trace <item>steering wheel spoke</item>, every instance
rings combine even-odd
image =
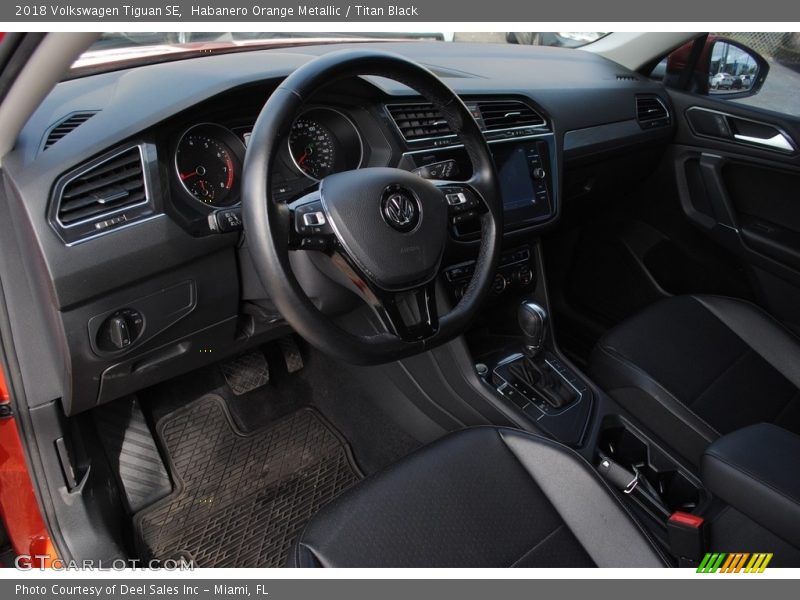
[[[378,296],[382,302],[378,313],[388,330],[408,342],[416,341],[429,338],[437,332],[439,324],[436,302],[435,285],[435,280],[413,289],[397,292],[381,292]]]
[[[294,201],[288,206],[291,221],[290,228],[289,242],[288,246],[290,250],[301,250],[318,251],[328,253],[332,250],[335,244],[335,237],[334,232],[318,191],[314,191]]]
[[[414,342],[428,338],[437,332],[439,325],[439,319],[436,300],[435,279],[417,286],[400,290],[387,290],[376,286],[348,254],[341,245],[336,245],[336,249],[331,258],[332,262],[345,276],[350,282],[352,287],[377,316],[388,333],[392,334],[407,342]]]

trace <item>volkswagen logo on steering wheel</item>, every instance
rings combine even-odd
[[[384,192],[381,204],[381,212],[385,222],[394,229],[401,232],[409,232],[413,230],[418,226],[421,219],[421,206],[415,195],[410,191],[398,185],[391,185]]]

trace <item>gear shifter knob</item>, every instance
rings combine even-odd
[[[543,348],[547,330],[547,314],[543,307],[534,302],[526,301],[518,307],[518,321],[524,340],[524,352],[530,358],[534,358]]]

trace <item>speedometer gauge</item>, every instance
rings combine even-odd
[[[294,122],[289,139],[289,147],[291,156],[296,166],[307,175],[318,180],[322,179],[333,172],[337,153],[334,137],[330,129],[313,119],[306,117],[301,117]]]
[[[237,202],[237,194],[233,192],[238,188],[238,178],[242,162],[229,145],[232,135],[227,129],[209,124],[202,124],[191,129],[183,135],[176,149],[175,160],[178,178],[183,186],[196,200],[211,206],[224,206]]]

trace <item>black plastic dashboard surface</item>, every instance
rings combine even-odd
[[[26,260],[28,280],[47,307],[39,312],[55,316],[45,323],[53,347],[65,354],[53,368],[65,374],[59,396],[76,409],[92,407],[101,393],[105,399],[135,390],[135,379],[124,385],[122,374],[140,374],[142,383],[156,380],[143,353],[163,348],[181,349],[185,340],[223,326],[230,348],[235,344],[233,329],[242,285],[235,260],[240,234],[207,235],[207,208],[191,200],[176,177],[173,153],[181,137],[194,123],[216,122],[243,136],[275,86],[288,74],[317,55],[331,51],[330,46],[310,46],[286,50],[254,51],[163,63],[73,79],[60,83],[34,113],[3,163],[9,198],[9,215]],[[548,118],[554,196],[561,196],[563,165],[572,159],[640,143],[664,143],[672,133],[670,129],[642,131],[634,127],[636,94],[654,94],[669,102],[663,87],[589,52],[549,48],[474,44],[380,43],[373,48],[398,53],[428,66],[465,99],[516,98],[532,106]],[[149,149],[147,170],[153,212],[140,222],[104,224],[102,234],[68,246],[48,219],[56,184],[63,176],[97,158],[142,143]],[[363,146],[362,165],[397,165],[411,149],[394,128],[384,108],[387,103],[420,99],[402,84],[379,77],[368,77],[343,83],[313,102],[343,112],[357,127]],[[193,313],[120,358],[97,355],[88,339],[89,321],[184,281],[193,282],[199,291]],[[46,139],[53,126],[71,115],[90,113],[90,117],[45,150]],[[44,387],[31,380],[25,384],[32,404],[53,401],[51,385]],[[114,391],[106,384],[99,390],[103,372],[115,377]],[[163,368],[158,377],[168,378],[171,369]],[[23,331],[14,336],[25,344]],[[475,246],[463,242],[465,253]]]

